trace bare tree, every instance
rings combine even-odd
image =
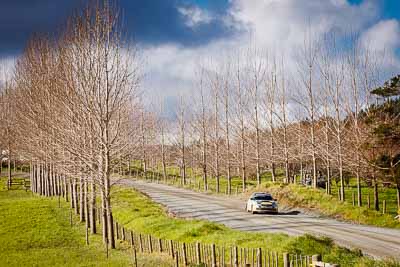
[[[298,68],[301,79],[301,84],[304,90],[304,95],[300,95],[298,102],[300,104],[304,107],[307,113],[310,124],[310,151],[312,162],[312,167],[313,187],[317,188],[317,155],[316,134],[315,123],[317,119],[316,108],[316,97],[315,80],[314,82],[315,75],[316,61],[319,48],[317,42],[313,40],[310,32],[307,37],[304,41],[304,44],[299,61],[299,66]]]

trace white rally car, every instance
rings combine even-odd
[[[273,198],[271,194],[267,193],[256,192],[258,193],[253,193],[248,200],[246,204],[246,211],[248,212],[252,212],[253,214],[258,213],[269,213],[278,214],[278,204],[277,200]]]

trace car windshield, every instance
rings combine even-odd
[[[257,195],[252,198],[254,200],[273,200],[272,196],[270,195]]]

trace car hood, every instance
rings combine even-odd
[[[270,200],[256,200],[255,202],[258,204],[271,204],[276,203],[276,201]]]

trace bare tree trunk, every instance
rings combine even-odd
[[[74,203],[75,213],[78,214],[79,214],[78,196],[77,187],[77,185],[76,178],[73,178],[73,192],[74,198],[73,196]]]
[[[73,187],[73,182],[70,180],[73,178],[69,178],[70,196],[70,201],[71,209],[74,209],[75,207],[75,199],[74,199],[75,197]]]
[[[111,208],[110,191],[111,187],[110,180],[110,168],[111,170],[110,161],[110,153],[109,149],[106,144],[104,147],[104,176],[103,178],[105,194],[105,206],[107,214],[107,220],[104,221],[104,225],[106,221],[107,222],[108,238],[110,245],[111,249],[115,249],[115,248],[114,225],[112,212]],[[108,128],[104,129],[104,140],[109,140],[109,135]]]
[[[246,188],[246,171],[245,154],[245,134],[244,127],[244,123],[242,120],[241,135],[241,174],[242,178],[243,192],[245,192]]]
[[[287,182],[290,183],[289,162],[289,150],[288,146],[287,127],[287,123],[288,125],[287,118],[287,112],[286,107],[287,103],[286,102],[286,83],[284,75],[282,78],[281,93],[281,120],[282,126],[281,126],[283,133],[284,156],[285,172],[285,177]]]
[[[317,49],[313,46],[315,46],[314,42],[310,36],[305,39],[304,46],[303,57],[304,61],[302,67],[306,71],[304,74],[303,81],[306,93],[306,100],[307,104],[303,105],[306,107],[310,122],[310,138],[312,165],[312,171],[313,187],[317,189],[317,163],[316,146],[315,127],[316,115],[315,90],[313,81],[314,75],[314,70],[315,62],[317,54]]]
[[[325,147],[326,167],[327,179],[326,190],[327,194],[331,194],[331,178],[330,174],[331,172],[331,168],[330,153],[331,155],[330,146],[329,126],[328,115],[328,109],[327,104],[329,103],[325,103],[324,110],[325,108]]]
[[[49,195],[50,197],[49,191],[50,191],[49,187],[50,189],[50,180],[49,167],[47,162],[45,162],[43,166],[44,166],[44,170],[45,186],[45,193],[44,195],[48,197]]]
[[[69,201],[68,192],[69,194],[68,189],[67,179],[65,174],[62,175],[62,176],[64,188],[63,192],[63,196],[65,199],[67,203]]]
[[[270,84],[266,86],[267,107],[268,111],[267,113],[269,116],[268,123],[269,121],[270,135],[270,145],[269,143],[270,151],[270,155],[269,159],[270,163],[271,178],[272,182],[276,182],[275,160],[275,142],[274,109],[275,96],[276,82],[276,74],[272,73],[271,77]]]
[[[165,155],[165,142],[164,129],[164,125],[162,125],[161,128],[161,145],[162,167],[163,179],[165,183],[167,180],[166,162]],[[161,123],[163,123],[162,121]]]
[[[8,177],[7,188],[9,191],[12,181],[12,177],[11,162],[11,151],[9,146],[8,150],[9,148],[8,158],[8,162],[7,160],[8,166]]]
[[[108,232],[108,226],[107,211],[106,198],[106,194],[104,190],[101,190],[101,194],[102,208],[101,207],[102,215],[102,232],[103,242],[107,247],[109,243]]]
[[[257,125],[256,132],[256,168],[256,177],[258,186],[260,186],[262,181],[261,182],[261,177],[260,160],[260,130],[258,126]],[[258,114],[257,116],[257,121],[258,119]]]
[[[87,177],[84,181],[84,205],[85,223],[86,229],[90,228],[90,222],[89,207],[88,190],[88,184]]]
[[[214,161],[215,167],[214,165],[215,170],[216,188],[216,192],[219,193],[220,191],[220,180],[219,159],[219,131],[218,110],[218,87],[216,86],[214,94],[214,135],[215,133],[214,139],[215,137],[214,144]]]
[[[245,110],[244,104],[245,106],[244,100],[243,89],[241,85],[240,69],[239,65],[236,73],[237,85],[238,110],[239,121],[239,125],[240,147],[240,164],[242,183],[242,191],[245,192],[246,188],[246,162],[245,141],[245,119],[244,108]]]
[[[206,152],[207,147],[206,128],[206,119],[204,97],[203,90],[201,87],[201,105],[202,113],[201,118],[202,138],[202,166],[203,172],[204,190],[206,191],[208,190],[207,175],[207,154],[206,156],[207,150]]]
[[[227,84],[225,84],[224,89],[224,99],[225,119],[225,132],[226,152],[225,156],[226,158],[226,171],[228,187],[227,190],[228,195],[230,195],[232,186],[231,183],[231,163],[230,156],[231,158],[230,151],[230,145],[229,116],[229,89]]]
[[[96,226],[96,186],[94,182],[94,178],[92,178],[91,187],[90,206],[90,224],[91,232],[92,234],[96,234],[97,231]]]
[[[142,110],[141,117],[141,130],[142,148],[142,164],[143,172],[146,179],[147,166],[146,161],[147,158],[146,153],[146,144],[145,131],[145,127],[144,123],[145,123],[144,117],[144,113]]]
[[[356,168],[357,187],[357,202],[359,207],[363,206],[362,205],[362,201],[361,184],[360,173],[359,162],[360,162],[359,158],[359,154],[357,152],[357,160],[358,164]]]
[[[377,211],[379,211],[379,201],[378,184],[376,178],[374,178],[374,184],[373,182],[374,192],[374,209]]]
[[[179,118],[180,139],[180,143],[181,157],[181,163],[182,173],[181,171],[182,179],[182,185],[186,185],[186,168],[185,149],[185,133],[186,129],[185,114],[185,110],[183,97],[181,97],[180,109]]]
[[[84,200],[85,202],[84,189],[84,180],[82,176],[82,174],[80,174],[79,183],[79,206],[80,222],[84,222],[85,220],[85,205]]]
[[[396,183],[396,187],[397,203],[397,209],[399,213],[400,211],[400,180],[398,177]]]
[[[30,182],[31,180],[30,186],[30,190],[33,192],[35,192],[35,184],[34,169],[33,164],[31,159],[30,164]],[[0,164],[2,163],[0,158]],[[0,174],[1,176],[1,171]]]

